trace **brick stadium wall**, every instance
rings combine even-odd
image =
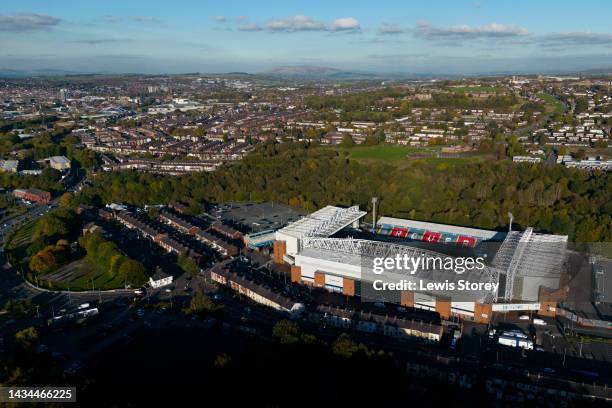
[[[489,323],[492,317],[492,304],[485,304],[475,303],[474,308],[474,321],[481,323]]]
[[[354,296],[355,294],[355,281],[351,279],[345,278],[343,280],[343,294],[350,296]]]
[[[274,241],[273,248],[273,260],[275,263],[282,264],[284,263],[283,256],[285,255],[286,251],[286,242],[284,241]]]
[[[291,265],[291,273],[290,271],[291,277],[291,282],[297,283],[301,283],[301,268],[302,267],[293,265],[292,267]]]
[[[400,298],[400,304],[405,307],[414,307],[414,292],[410,291],[401,291]]]
[[[315,272],[314,279],[315,286],[320,287],[324,287],[325,285],[325,274],[320,272]]]
[[[442,318],[446,319],[450,318],[451,314],[451,301],[446,299],[436,299],[436,311]]]

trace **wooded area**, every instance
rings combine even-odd
[[[76,200],[101,204],[119,202],[140,206],[165,203],[176,200],[190,204],[193,212],[199,211],[201,202],[242,201],[274,201],[313,211],[325,205],[358,205],[368,209],[371,196],[380,196],[379,214],[491,229],[507,229],[507,213],[512,212],[519,227],[532,226],[539,230],[568,235],[579,242],[608,241],[612,238],[612,174],[593,173],[542,164],[532,165],[517,165],[509,162],[457,163],[431,163],[421,160],[408,161],[405,166],[394,166],[381,161],[364,164],[349,158],[348,153],[325,149],[316,145],[299,143],[281,144],[267,143],[244,160],[211,173],[199,173],[178,177],[168,177],[131,171],[100,174],[94,178],[92,187],[79,196]]]

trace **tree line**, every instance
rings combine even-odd
[[[388,164],[383,161],[364,163],[351,159],[347,153],[305,143],[270,143],[263,145],[241,162],[225,166],[212,173],[195,173],[179,177],[170,177],[130,171],[100,174],[93,179],[93,186],[77,196],[74,200],[100,205],[111,202],[119,202],[142,206],[149,204],[161,204],[176,200],[186,202],[195,213],[203,202],[246,201],[273,201],[313,211],[326,205],[358,205],[367,210],[372,196],[380,197],[380,214],[459,225],[493,229],[507,229],[507,213],[512,211],[516,223],[523,227],[531,226],[541,231],[568,235],[579,242],[610,241],[612,233],[612,175],[608,173],[588,172],[543,164],[517,165],[508,161],[490,161],[478,163],[414,160],[400,166]]]

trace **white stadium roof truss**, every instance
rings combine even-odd
[[[566,250],[568,237],[559,235],[539,234],[534,233],[532,228],[528,228],[523,232],[513,231],[508,234],[497,253],[493,265],[506,274],[506,283],[504,299],[510,301],[514,296],[514,285],[518,277],[543,278],[552,278],[560,276],[566,256]]]
[[[365,215],[366,211],[360,211],[358,206],[354,206],[347,208],[342,208],[331,206],[327,206],[288,225],[280,231],[288,235],[299,238],[312,237],[326,237],[332,235],[348,225],[356,221]]]

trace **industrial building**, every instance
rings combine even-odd
[[[12,193],[14,197],[21,199],[39,204],[46,204],[50,202],[52,197],[50,192],[40,190],[33,188],[28,189],[15,189]]]
[[[560,236],[534,233],[530,227],[524,231],[501,232],[384,217],[377,222],[373,239],[335,238],[334,234],[348,227],[358,228],[360,219],[366,214],[357,207],[343,208],[328,206],[275,232],[274,262],[291,264],[291,278],[293,282],[317,287],[351,296],[360,296],[364,300],[395,302],[407,307],[419,308],[437,312],[444,318],[456,317],[482,322],[490,321],[494,312],[503,312],[521,310],[536,310],[543,314],[554,315],[556,301],[563,293],[561,282],[566,254],[567,236]],[[404,280],[416,281],[457,283],[461,280],[482,283],[482,287],[463,297],[447,289],[423,290],[393,290],[390,297],[378,299],[372,296],[388,296],[388,293],[374,293],[372,287],[374,275],[369,274],[366,265],[371,265],[372,258],[391,257],[401,253],[411,257],[458,257],[457,250],[479,253],[488,252],[489,258],[482,270],[470,270],[461,274],[447,270],[418,269],[413,275],[403,275]],[[447,252],[440,252],[445,247],[449,247]]]

